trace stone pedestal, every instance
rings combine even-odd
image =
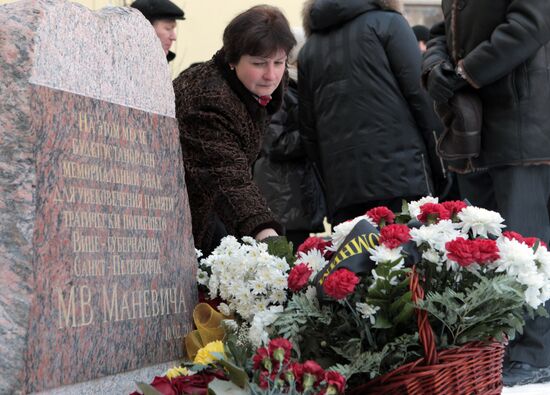
[[[191,328],[191,313],[196,301],[195,283],[196,263],[174,105],[174,95],[164,54],[150,24],[135,10],[113,7],[94,13],[79,5],[60,0],[23,1],[0,6],[0,260],[0,394],[40,392],[182,358],[182,338]],[[106,388],[94,393],[110,393]]]

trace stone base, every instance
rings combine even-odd
[[[98,394],[107,395],[128,395],[138,389],[136,382],[141,382],[150,383],[155,376],[160,376],[170,368],[180,364],[177,360],[144,368],[128,372],[105,377],[73,385],[61,387],[44,392],[34,393],[36,395],[72,395],[76,394],[85,395],[94,395]]]

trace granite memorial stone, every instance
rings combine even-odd
[[[191,328],[191,314],[196,301],[195,281],[196,263],[174,106],[174,94],[164,54],[151,25],[134,9],[111,7],[95,13],[79,5],[59,0],[27,0],[0,6],[0,372],[0,394],[39,392],[178,359],[183,356],[182,338]]]

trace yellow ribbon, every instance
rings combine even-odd
[[[185,345],[188,358],[193,361],[199,349],[211,342],[217,340],[223,340],[225,333],[220,321],[232,318],[223,315],[206,303],[200,303],[195,306],[193,313],[193,320],[197,329],[185,336]]]

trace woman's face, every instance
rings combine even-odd
[[[249,91],[258,96],[271,95],[275,90],[279,84],[284,74],[287,56],[284,50],[280,49],[268,57],[258,56],[242,55],[237,64],[232,65],[236,72],[238,78]]]

